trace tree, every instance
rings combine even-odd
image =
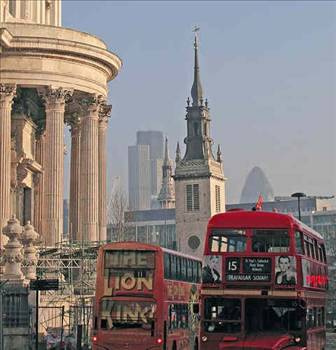
[[[111,195],[110,199],[108,203],[107,214],[107,218],[108,224],[112,225],[112,236],[114,236],[117,241],[125,241],[125,225],[124,214],[127,208],[127,201],[125,192],[119,187],[114,188]]]

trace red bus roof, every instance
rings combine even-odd
[[[126,242],[114,242],[108,243],[102,246],[103,251],[104,250],[142,250],[161,251],[191,259],[196,260],[201,260],[194,256],[188,255],[181,252],[176,251],[165,248],[155,245],[133,241],[128,241]]]
[[[319,233],[295,218],[294,216],[281,213],[261,211],[252,211],[239,210],[235,211],[231,211],[217,214],[210,218],[208,224],[208,228],[217,228],[221,227],[234,228],[259,228],[289,227],[295,224],[299,228],[303,230],[307,231],[317,238],[323,240],[323,237]]]
[[[161,251],[162,249],[160,246],[152,245],[144,243],[132,241],[128,241],[126,242],[114,242],[108,243],[102,246],[103,250],[130,250],[128,249],[135,250],[144,250]]]

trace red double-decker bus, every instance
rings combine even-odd
[[[325,249],[323,239],[320,234],[289,215],[271,212],[237,210],[216,215],[209,220],[206,237],[202,275],[201,298],[201,329],[200,333],[202,350],[231,350],[246,349],[264,350],[272,349],[321,350],[325,348],[325,308],[326,290],[328,281]]]
[[[201,261],[183,254],[156,246],[134,242],[109,243],[101,247],[99,251],[97,265],[97,277],[94,312],[93,350],[120,350],[124,349],[141,350],[178,350],[183,349],[187,350],[199,348],[199,319],[197,309],[199,298],[201,271]]]

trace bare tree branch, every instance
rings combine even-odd
[[[114,232],[117,241],[125,241],[125,227],[124,214],[127,208],[127,201],[125,192],[119,187],[118,187],[113,190],[110,199],[108,203],[107,214],[107,218],[108,222],[112,227],[112,232]]]

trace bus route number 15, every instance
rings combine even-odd
[[[238,258],[228,258],[227,261],[226,268],[227,272],[234,272],[239,273],[240,267],[240,259]]]

